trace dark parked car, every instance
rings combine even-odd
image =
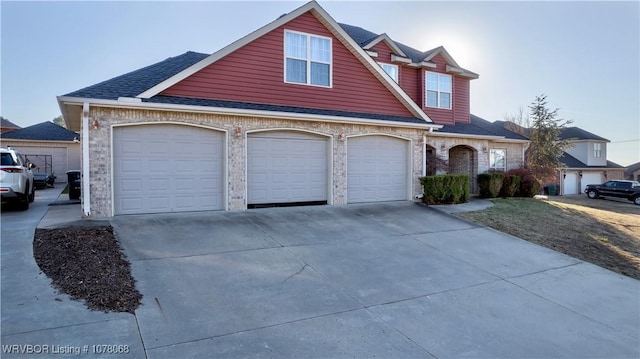
[[[34,184],[35,188],[40,189],[46,188],[49,187],[54,187],[56,176],[52,174],[40,173],[35,173],[33,174],[34,180]]]
[[[622,180],[613,180],[605,182],[604,184],[591,184],[586,186],[585,192],[590,199],[595,199],[601,197],[612,197],[625,198],[634,202],[635,205],[640,205],[640,182],[636,181]]]

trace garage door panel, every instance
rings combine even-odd
[[[375,135],[358,137],[348,139],[347,159],[348,203],[355,203],[400,200],[407,200],[408,168],[408,141],[392,137]]]
[[[564,180],[563,193],[564,195],[568,195],[577,194],[577,175],[574,173],[566,173]]]
[[[248,204],[283,203],[319,201],[327,201],[328,173],[328,142],[326,138],[310,134],[287,131],[270,132],[250,134],[248,138],[248,174]]]
[[[195,127],[176,125],[142,125],[140,126],[120,127],[114,129],[114,209],[116,214],[153,213],[211,210],[223,209],[222,193],[223,187],[223,155],[224,135],[220,132]]]

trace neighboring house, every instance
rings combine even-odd
[[[21,127],[2,117],[0,117],[0,134],[16,130],[21,128]]]
[[[479,76],[459,66],[442,46],[424,53],[391,40],[386,34],[375,34],[357,27],[338,23],[315,2],[310,2],[211,55],[189,52],[57,98],[68,129],[82,131],[83,161],[83,210],[86,215],[101,217],[124,214],[214,210],[238,210],[269,205],[310,204],[344,205],[348,203],[411,200],[422,193],[419,178],[427,173],[428,154],[447,160],[451,171],[475,174],[494,168],[507,169],[521,166],[528,140],[469,114],[469,82]]]
[[[560,135],[560,139],[569,140],[573,147],[567,148],[560,160],[566,167],[559,170],[560,186],[560,194],[566,195],[575,194],[581,194],[584,190],[587,184],[600,184],[613,179],[624,179],[624,167],[607,160],[607,143],[611,141],[577,127],[569,127],[563,129]]]
[[[563,166],[559,168],[554,181],[560,185],[559,194],[564,195],[581,194],[587,184],[600,184],[612,179],[623,179],[625,168],[613,162],[607,160],[607,143],[611,141],[577,127],[569,127],[561,129],[559,140],[568,140],[572,146],[565,150],[559,159]],[[531,129],[522,127],[512,122],[496,121],[495,124],[514,132],[529,136]]]
[[[28,160],[36,165],[35,172],[50,173],[55,173],[56,177],[56,182],[65,183],[67,179],[66,176],[66,171],[71,170],[77,170],[81,169],[81,151],[78,134],[72,131],[66,129],[51,122],[45,122],[2,134],[0,134],[0,140],[2,147],[11,147],[20,151]]]
[[[638,162],[631,165],[624,171],[625,179],[632,180],[640,181],[640,162]]]

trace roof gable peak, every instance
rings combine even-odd
[[[403,57],[407,57],[404,51],[402,51],[394,41],[385,33],[384,33],[373,39],[362,48],[368,50],[376,45],[381,42],[384,41],[387,45],[395,54]]]
[[[239,39],[191,66],[137,95],[136,98],[148,99],[159,94],[163,91],[212,64],[231,53],[300,16],[308,12],[314,16],[355,56],[412,114],[428,123],[432,123],[430,118],[389,76],[366,52],[317,2],[312,0],[304,5],[280,17],[268,24]]]

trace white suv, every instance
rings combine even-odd
[[[32,171],[33,164],[27,164],[19,153],[10,148],[0,148],[1,161],[0,166],[0,192],[2,203],[9,202],[16,202],[20,205],[20,209],[27,210],[29,207],[29,203],[34,201],[35,197],[35,190]]]

